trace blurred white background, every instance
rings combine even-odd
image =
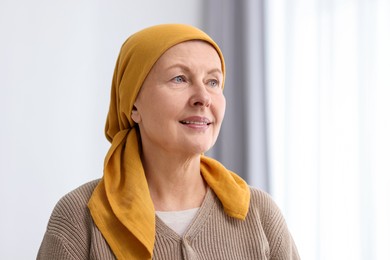
[[[232,77],[229,88],[239,88],[235,95],[229,94],[230,89],[225,90],[230,111],[236,112],[244,106],[250,110],[243,117],[248,125],[232,127],[242,116],[229,113],[224,125],[238,138],[230,141],[223,133],[217,157],[233,147],[237,149],[239,144],[257,137],[258,129],[265,129],[267,139],[262,150],[255,142],[249,151],[231,153],[227,163],[234,162],[233,169],[240,164],[249,172],[239,172],[253,185],[266,187],[283,211],[303,259],[333,260],[344,259],[377,260],[390,259],[387,247],[390,242],[390,205],[387,201],[390,196],[390,115],[390,15],[390,0],[242,0],[200,0],[94,1],[0,0],[0,114],[2,119],[0,130],[0,259],[34,259],[45,231],[48,219],[55,204],[63,195],[87,181],[101,177],[104,157],[109,146],[104,136],[104,127],[108,104],[113,70],[121,44],[132,33],[148,26],[161,23],[188,23],[213,32],[225,40],[221,42],[227,61],[229,76],[244,70],[244,75]],[[259,88],[265,88],[266,118],[258,120],[259,99],[250,93],[261,94]],[[242,25],[248,27],[247,38],[236,41]],[[241,64],[241,54],[246,54],[247,64]],[[235,100],[243,97],[252,98],[251,102]],[[251,56],[263,57],[262,61],[250,60]],[[237,96],[241,89],[245,94]]]
[[[58,1],[40,0],[35,1],[23,0],[0,0],[0,113],[1,117],[0,138],[0,208],[0,259],[35,259],[41,241],[51,212],[55,204],[63,195],[87,181],[101,177],[104,157],[109,145],[104,136],[104,127],[108,105],[112,76],[117,56],[121,45],[129,35],[145,27],[160,23],[186,23],[201,27],[200,1],[195,0],[141,1],[62,0]]]

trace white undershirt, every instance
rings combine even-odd
[[[156,211],[156,214],[165,224],[179,235],[182,236],[191,222],[195,216],[199,208],[194,208],[192,209],[185,210],[179,211]]]

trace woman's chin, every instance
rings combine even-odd
[[[206,145],[204,146],[198,147],[194,149],[195,153],[200,155],[204,154],[210,150],[213,146],[214,145]]]

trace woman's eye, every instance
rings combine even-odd
[[[177,76],[173,78],[174,83],[184,83],[185,81],[184,77],[182,76]]]
[[[212,87],[218,87],[219,85],[219,81],[214,79],[209,81],[209,85]]]

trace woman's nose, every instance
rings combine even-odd
[[[209,107],[211,104],[211,98],[210,94],[207,90],[207,88],[208,87],[203,84],[197,84],[197,85],[192,87],[194,87],[194,92],[190,100],[191,105],[194,106],[205,107]]]

